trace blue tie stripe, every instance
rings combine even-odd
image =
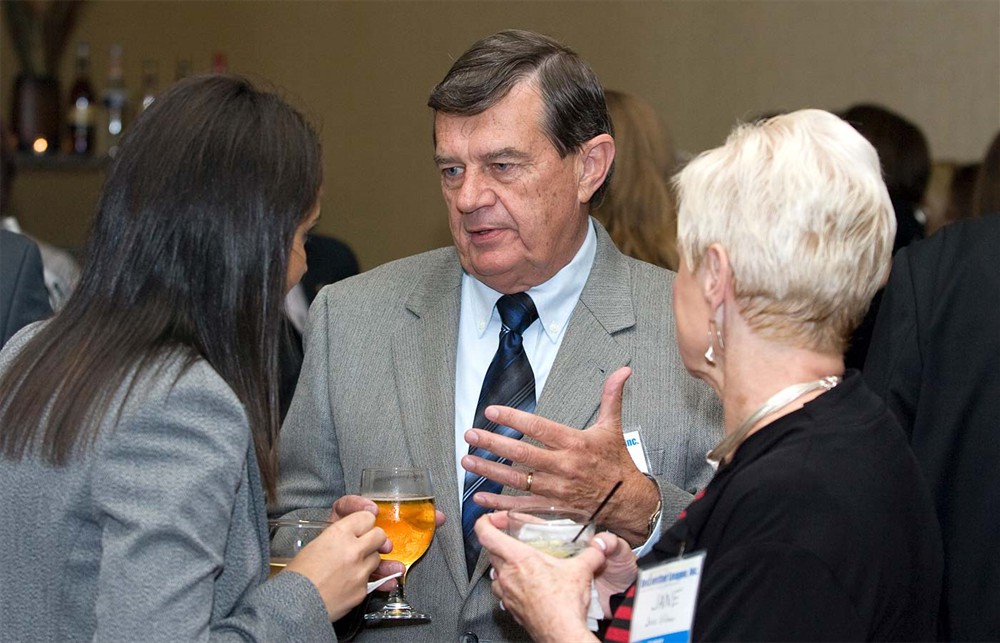
[[[474,420],[472,426],[517,439],[523,437],[520,432],[486,419],[484,413],[486,407],[492,405],[508,406],[533,413],[536,405],[534,375],[522,345],[522,332],[539,317],[533,302],[526,292],[502,296],[496,304],[503,324],[499,337],[498,349],[486,373]],[[471,496],[478,491],[497,493],[502,492],[502,485],[467,471],[464,480],[462,519],[467,567],[470,578],[475,567],[481,548],[473,530],[475,522],[487,510],[471,501]],[[469,453],[487,459],[503,463],[508,462],[483,448],[471,447]]]

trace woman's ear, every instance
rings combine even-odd
[[[732,287],[732,272],[727,252],[719,243],[713,243],[708,247],[702,260],[699,272],[700,281],[704,296],[711,310],[719,311],[729,291]]]
[[[614,140],[609,134],[601,134],[584,143],[580,152],[580,162],[578,189],[578,197],[581,203],[586,203],[590,201],[594,194],[604,182],[611,167],[615,156],[615,145]]]

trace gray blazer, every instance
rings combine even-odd
[[[66,641],[323,640],[335,638],[318,592],[304,576],[285,572],[267,582],[268,548],[264,499],[247,420],[237,396],[205,361],[197,361],[187,369],[180,358],[162,361],[153,371],[139,378],[129,399],[119,390],[92,449],[66,466],[55,468],[30,455],[20,461],[0,459],[0,641]],[[2,372],[39,326],[34,325],[13,338],[0,356]],[[120,412],[120,423],[113,429],[112,419]]]
[[[307,507],[326,509],[341,495],[358,493],[362,467],[383,465],[422,466],[431,469],[438,508],[448,516],[426,555],[414,567],[406,585],[411,604],[432,615],[432,624],[364,630],[360,640],[450,641],[469,631],[482,641],[527,639],[527,633],[502,611],[490,590],[487,555],[483,554],[470,583],[464,559],[455,461],[454,414],[455,368],[462,271],[454,248],[445,248],[397,261],[325,288],[313,303],[305,339],[306,355],[298,386],[281,434],[278,512]],[[671,304],[673,273],[623,256],[597,223],[598,247],[593,269],[572,317],[536,410],[539,414],[573,427],[586,427],[596,419],[603,382],[614,369],[629,364],[634,369],[624,395],[623,425],[640,426],[648,457],[662,493],[664,522],[668,527],[696,490],[712,477],[704,455],[721,437],[721,409],[709,388],[686,374],[677,351]]]

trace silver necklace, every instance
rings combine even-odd
[[[761,419],[772,414],[803,395],[819,389],[831,390],[841,382],[841,376],[828,376],[818,380],[810,382],[791,385],[777,392],[743,422],[736,431],[727,436],[713,449],[707,455],[707,459],[712,466],[716,467],[738,447],[745,438],[748,431]]]

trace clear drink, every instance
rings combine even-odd
[[[557,558],[569,558],[574,556],[584,549],[588,541],[579,540],[575,542],[569,542],[551,539],[549,540],[537,540],[525,541],[531,546]]]
[[[586,513],[575,509],[550,507],[539,507],[508,511],[508,533],[519,540],[551,555],[560,558],[566,558],[574,556],[587,546],[595,533],[595,524]]]
[[[291,558],[283,557],[273,557],[270,559],[269,570],[269,578],[284,570],[287,565],[291,560]]]
[[[274,519],[269,521],[270,556],[269,578],[282,571],[299,551],[332,524],[325,521],[302,520],[296,519]]]

